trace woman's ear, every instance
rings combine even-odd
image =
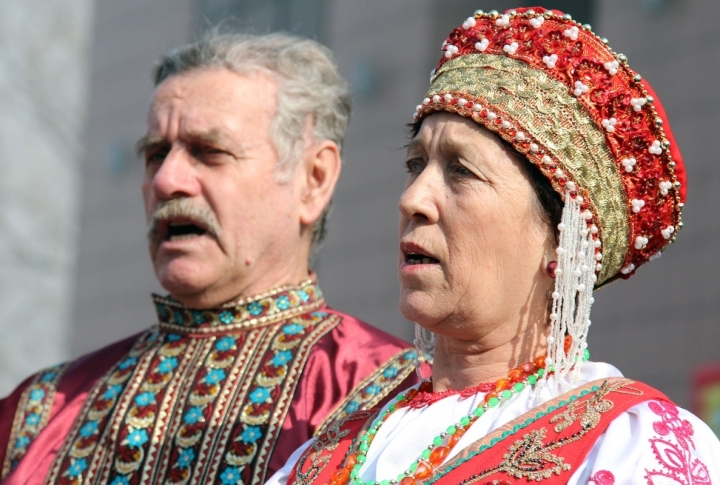
[[[339,148],[336,143],[330,140],[325,140],[312,144],[307,148],[303,160],[303,185],[301,191],[300,205],[299,209],[300,221],[303,226],[308,227],[315,223],[321,215],[326,206],[330,203],[335,187],[341,171],[341,160]]]
[[[557,245],[555,241],[555,235],[551,227],[549,228],[544,246],[543,259],[542,257],[541,267],[542,271],[546,273],[549,277],[554,278],[555,276],[555,271],[557,267],[557,255],[556,253]]]

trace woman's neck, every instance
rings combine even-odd
[[[512,337],[505,339],[497,336],[477,341],[464,340],[438,335],[435,350],[433,369],[433,390],[440,392],[450,389],[459,390],[476,386],[483,382],[492,382],[506,377],[511,369],[518,367],[525,363],[534,361],[536,357],[546,354],[546,325],[539,325],[534,330],[530,329],[517,333]]]

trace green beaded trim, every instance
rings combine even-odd
[[[539,419],[585,396],[590,393],[598,391],[601,386],[595,385],[589,389],[585,389],[578,394],[570,397],[566,400],[560,401],[557,405],[548,407],[546,410],[540,412],[533,417],[529,418],[525,421],[516,425],[510,430],[505,431],[498,437],[492,439],[488,444],[481,446],[478,450],[459,460],[451,466],[446,467],[444,470],[426,481],[426,485],[432,484],[455,469],[471,459],[497,444],[498,442],[531,425]]]
[[[442,445],[447,437],[456,434],[459,428],[466,429],[476,420],[484,414],[486,410],[498,406],[501,401],[506,401],[524,389],[527,384],[535,384],[545,373],[545,369],[539,369],[537,373],[529,376],[523,381],[514,384],[512,388],[501,392],[499,398],[493,397],[474,410],[471,415],[463,417],[457,424],[449,426],[444,433],[435,437],[430,445],[422,452],[420,457],[412,463],[406,472],[399,475],[395,481],[399,482],[408,477],[412,477],[418,467],[421,460],[428,460],[433,448]],[[350,474],[352,485],[389,485],[393,483],[387,480],[379,481],[364,481],[359,478],[360,469],[366,460],[366,454],[369,449],[372,435],[375,435],[384,422],[386,418],[396,410],[396,403],[405,399],[406,392],[396,397],[396,402],[392,404],[375,420],[370,428],[361,436],[358,448],[357,464],[353,468]]]

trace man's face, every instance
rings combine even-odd
[[[140,143],[146,163],[143,191],[147,219],[150,224],[149,247],[156,274],[162,286],[181,302],[194,307],[211,307],[240,296],[264,290],[273,285],[298,281],[298,268],[305,268],[301,279],[307,275],[307,252],[300,238],[298,176],[280,184],[276,175],[277,153],[271,141],[269,128],[276,111],[276,81],[265,75],[243,76],[224,69],[196,71],[170,77],[156,88],[149,113],[147,134]]]

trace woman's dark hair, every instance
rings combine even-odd
[[[537,166],[528,161],[526,157],[515,150],[513,146],[502,138],[498,137],[504,146],[512,153],[518,156],[536,194],[540,209],[540,215],[543,221],[549,225],[552,229],[556,244],[559,244],[559,231],[558,226],[561,222],[562,212],[564,204],[560,196],[553,188],[550,182],[542,173]],[[411,139],[415,137],[419,133],[423,119],[408,124]]]

